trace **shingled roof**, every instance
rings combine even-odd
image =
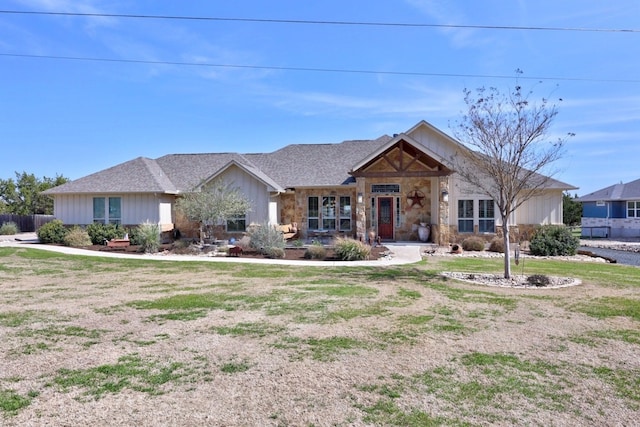
[[[588,194],[577,199],[577,201],[582,202],[605,201],[615,201],[636,200],[640,200],[640,179],[626,183],[619,183]]]
[[[44,191],[44,194],[107,193],[139,193],[150,192],[176,194],[179,190],[155,160],[143,157],[134,159],[101,171]]]
[[[234,153],[171,154],[155,159],[141,157],[47,190],[44,194],[109,193],[158,193],[175,194],[192,191],[200,185],[217,175],[230,165],[234,164],[250,173],[276,191],[287,188],[344,185],[355,181],[348,173],[354,165],[389,140],[390,136],[386,135],[374,140],[361,140],[347,141],[337,144],[293,144],[271,153],[238,154]]]

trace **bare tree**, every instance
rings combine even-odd
[[[552,123],[558,112],[555,105],[550,105],[544,97],[539,103],[531,103],[529,99],[531,92],[524,92],[520,85],[516,85],[514,89],[507,94],[503,94],[496,88],[479,88],[475,93],[465,88],[465,101],[468,111],[454,128],[454,136],[466,146],[454,157],[454,167],[457,174],[466,182],[475,187],[494,201],[502,221],[505,254],[504,259],[504,278],[511,278],[509,217],[518,207],[544,189],[557,171],[550,169],[551,164],[562,156],[565,143],[570,134],[559,138],[550,138],[549,133]]]
[[[251,210],[251,201],[237,188],[222,180],[216,180],[210,186],[204,187],[197,191],[186,193],[176,201],[176,209],[183,213],[189,221],[194,221],[199,223],[200,231],[200,239],[203,239],[205,228],[210,225],[215,225],[226,221],[230,218],[244,215]]]

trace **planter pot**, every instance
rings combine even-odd
[[[427,242],[430,236],[430,226],[425,224],[426,223],[421,223],[419,227],[418,228],[418,235],[419,239],[423,242]]]

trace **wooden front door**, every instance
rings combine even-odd
[[[382,239],[389,240],[393,240],[393,235],[394,227],[393,220],[394,216],[393,211],[393,197],[378,197],[378,216],[377,220],[378,226],[378,236]]]

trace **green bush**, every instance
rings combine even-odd
[[[483,251],[485,247],[485,242],[482,238],[475,236],[464,239],[462,243],[462,247],[464,251]]]
[[[16,223],[14,222],[4,222],[0,228],[0,235],[12,235],[17,234],[20,232],[18,227]]]
[[[336,255],[340,260],[348,261],[367,260],[371,252],[371,247],[357,240],[349,238],[339,238],[335,240],[334,246],[335,246],[334,250]]]
[[[541,256],[570,256],[575,254],[579,245],[579,238],[575,237],[567,227],[554,225],[546,225],[537,230],[531,239],[530,244],[530,250],[531,254]]]
[[[311,259],[322,260],[326,258],[327,252],[326,248],[321,244],[313,244],[307,248],[304,254],[304,259]]]
[[[64,238],[67,233],[67,230],[64,226],[62,220],[54,220],[43,225],[38,229],[37,234],[40,242],[47,244],[60,244],[64,243]]]
[[[145,253],[154,253],[158,252],[161,243],[160,230],[158,224],[146,222],[137,227],[134,234],[137,244],[141,246]]]
[[[75,226],[69,229],[64,237],[63,242],[66,246],[77,247],[84,247],[89,246],[92,244],[91,240],[87,231],[77,226]]]
[[[124,237],[124,231],[119,225],[113,224],[94,223],[88,225],[86,229],[88,233],[93,244],[100,245],[100,244],[104,245],[106,241],[113,239],[119,239]]]
[[[500,253],[504,253],[505,250],[504,239],[500,238],[493,238],[489,245],[488,251]]]
[[[266,255],[266,252],[273,249],[280,249],[284,250],[286,243],[281,232],[275,227],[264,222],[262,225],[254,225],[249,228],[248,231],[250,238],[250,247]]]

